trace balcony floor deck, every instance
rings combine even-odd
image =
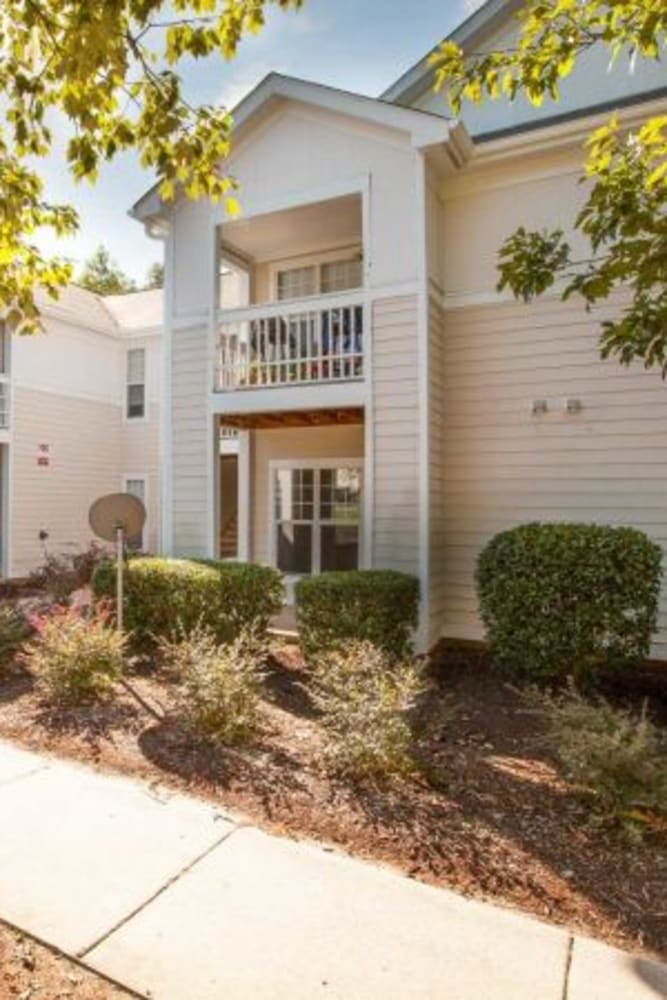
[[[220,417],[221,423],[225,426],[241,430],[268,429],[358,424],[364,424],[364,407],[343,407],[335,408],[276,411],[238,414],[226,413]]]

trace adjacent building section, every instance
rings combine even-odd
[[[2,495],[3,576],[24,576],[42,563],[45,555],[73,554],[87,547],[93,538],[88,522],[88,508],[103,493],[126,491],[138,494],[147,506],[148,516],[143,538],[131,540],[134,547],[152,551],[160,550],[160,423],[162,294],[160,290],[103,298],[71,285],[57,302],[43,301],[44,332],[30,336],[13,335],[5,341],[0,399],[10,400],[0,432]]]

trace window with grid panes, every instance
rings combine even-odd
[[[303,267],[294,268],[279,271],[277,279],[277,296],[280,301],[311,296],[317,294],[317,271],[314,265]]]
[[[362,283],[362,266],[360,260],[348,259],[321,264],[321,293],[329,293],[343,291],[359,288]]]
[[[362,471],[360,467],[333,466],[328,468],[283,468],[275,470],[274,491],[274,520],[276,565],[282,572],[290,574],[306,574],[337,570],[357,569],[359,564],[359,536],[361,513],[361,485]]]

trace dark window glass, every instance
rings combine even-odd
[[[145,388],[143,384],[128,385],[127,396],[127,414],[128,418],[132,418],[143,417],[145,412]]]
[[[358,566],[359,551],[358,534],[358,527],[354,525],[327,525],[321,527],[321,568],[322,572],[337,570],[356,570]]]
[[[312,524],[295,524],[287,522],[277,525],[277,553],[278,569],[285,573],[308,574],[312,573]]]

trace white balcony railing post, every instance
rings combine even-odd
[[[360,379],[364,377],[364,319],[363,294],[357,291],[223,312],[220,317],[216,356],[215,390],[222,391]]]

